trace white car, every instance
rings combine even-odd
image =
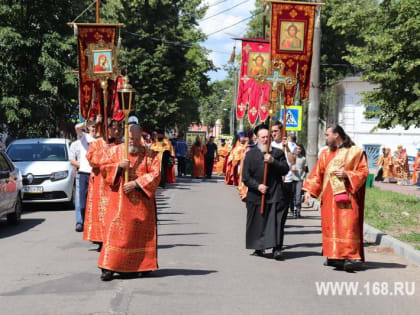
[[[36,138],[34,139],[23,139],[14,141],[7,147],[7,154],[13,162],[21,171],[23,180],[23,203],[54,203],[63,202],[67,203],[71,206],[74,200],[74,176],[73,167],[70,163],[69,158],[69,150],[70,140],[61,138]]]

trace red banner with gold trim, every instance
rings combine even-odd
[[[78,45],[79,67],[79,100],[81,113],[84,119],[88,119],[98,114],[103,115],[103,98],[99,80],[91,80],[88,75],[89,65],[88,56],[85,54],[89,44],[99,44],[100,42],[114,45],[116,37],[116,26],[92,25],[78,25]],[[108,79],[108,117],[114,117],[113,101],[115,97],[116,83],[114,80]],[[117,116],[120,116],[119,111]]]
[[[259,116],[261,120],[265,120],[268,115],[268,109],[269,92],[270,88],[269,84],[258,84],[253,78],[259,74],[268,74],[270,70],[270,47],[268,41],[260,39],[242,39],[242,57],[237,100],[236,113],[237,119],[242,119],[245,115],[247,109],[248,107],[248,119],[251,125],[255,124]]]
[[[300,3],[294,5],[292,1],[280,3],[272,2],[271,37],[271,56],[272,60],[280,59],[285,63],[284,74],[289,74],[299,78],[300,100],[306,100],[309,94],[310,80],[310,73],[312,57],[312,49],[315,13],[316,5],[307,5]],[[295,94],[296,90],[296,86],[285,88],[284,103],[289,106],[293,104]]]

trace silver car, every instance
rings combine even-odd
[[[22,209],[22,177],[20,172],[18,168],[13,165],[12,161],[8,158],[7,154],[0,150],[0,218],[6,216],[9,223],[14,224],[18,224],[20,221]]]
[[[14,141],[7,147],[7,153],[13,162],[21,171],[23,180],[23,203],[44,203],[65,202],[72,206],[74,199],[74,177],[73,168],[69,160],[69,148],[70,140],[59,138],[36,138],[34,139],[23,139]]]

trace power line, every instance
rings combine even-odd
[[[189,48],[194,48],[204,50],[221,54],[230,55],[230,53],[219,51],[214,50],[210,49],[200,46],[193,45],[193,43],[190,43],[186,42],[186,43],[171,41],[164,39],[157,38],[153,37],[149,37],[149,39],[165,44],[172,46],[184,47]],[[133,36],[140,37],[140,35],[130,32],[124,32],[126,33]]]
[[[206,33],[207,37],[209,37],[215,34],[230,28],[239,24],[243,22],[259,15],[263,13],[264,12],[259,12],[257,13],[252,15],[239,21],[235,23],[218,30],[208,34],[207,35]]]
[[[208,6],[208,8],[215,6],[224,2],[227,2],[229,0],[222,0],[220,1],[219,1],[213,4]]]
[[[221,11],[211,16],[204,18],[198,21],[201,22],[202,22],[217,16],[221,14],[229,11],[247,2],[249,2],[249,0],[244,0],[246,1],[243,1],[227,9]]]

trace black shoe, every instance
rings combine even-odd
[[[345,259],[343,265],[344,270],[348,272],[352,272],[360,268],[361,266],[362,265],[360,260],[351,260]]]
[[[152,273],[151,269],[150,271],[143,271],[138,274],[142,277],[150,275]]]
[[[78,232],[83,232],[83,225],[79,223],[77,224],[76,225],[75,231]]]
[[[322,264],[325,266],[330,266],[340,268],[344,267],[343,266],[343,262],[345,262],[341,259],[332,259],[326,258],[325,262]]]
[[[102,269],[102,273],[100,278],[101,278],[102,281],[110,281],[114,278],[113,277],[114,272],[110,270],[104,269]]]
[[[278,260],[283,260],[283,258],[284,258],[282,253],[280,249],[273,249],[273,259],[277,260],[280,261]]]
[[[101,252],[103,243],[101,242],[96,243],[98,244],[98,248],[96,250],[97,252]]]
[[[264,250],[256,250],[250,255],[262,257],[264,256]]]

